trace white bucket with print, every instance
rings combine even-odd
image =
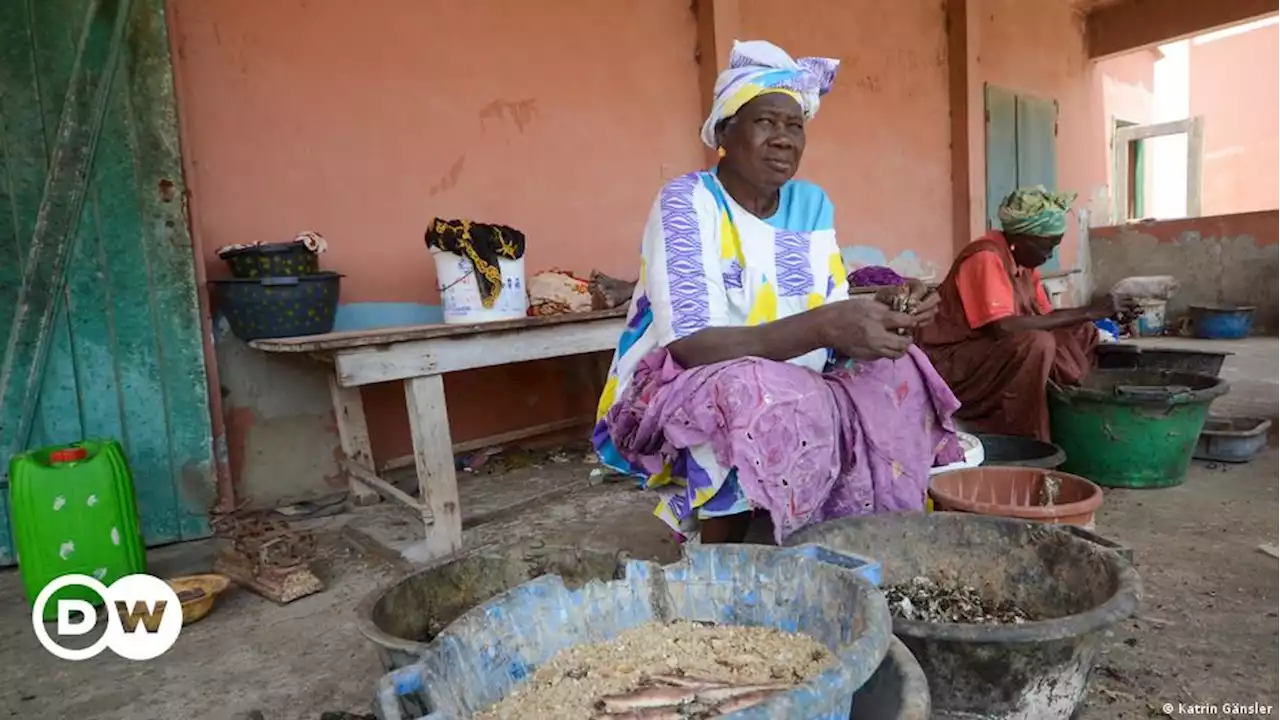
[[[1166,310],[1167,302],[1161,299],[1149,298],[1142,298],[1137,301],[1142,313],[1134,322],[1137,336],[1158,336],[1163,334],[1166,328]]]
[[[464,324],[489,322],[522,318],[527,315],[528,303],[523,257],[515,260],[499,258],[499,266],[504,286],[490,309],[483,306],[474,268],[470,260],[459,255],[436,248],[430,248],[437,270],[437,286],[440,292],[445,324]]]

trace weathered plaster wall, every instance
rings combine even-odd
[[[245,502],[260,508],[292,502],[344,489],[347,481],[338,464],[340,449],[335,441],[336,426],[328,394],[326,368],[306,357],[270,355],[257,352],[232,335],[224,319],[213,324],[226,426],[228,459],[236,491],[237,504]]]
[[[1097,288],[1108,288],[1124,277],[1140,275],[1173,275],[1182,286],[1168,308],[1169,317],[1175,318],[1191,304],[1208,303],[1229,303],[1256,305],[1255,330],[1274,334],[1277,328],[1278,222],[1277,212],[1272,211],[1142,223],[1091,229],[1092,270]]]
[[[356,9],[345,0],[207,0],[171,6],[194,172],[194,201],[202,204],[199,227],[207,261],[216,269],[215,248],[229,242],[290,237],[301,228],[315,228],[331,241],[326,264],[345,273],[343,301],[435,301],[434,266],[421,241],[426,222],[435,215],[468,217],[518,225],[530,238],[527,264],[534,270],[555,266],[627,274],[649,203],[661,182],[700,163],[700,145],[689,123],[700,114],[694,59],[694,19],[686,0],[562,0],[554,3],[375,0]]]
[[[801,175],[825,187],[836,208],[837,232],[848,262],[859,264],[890,264],[912,273],[944,275],[952,256],[949,145],[948,63],[943,2],[858,2],[854,12],[846,0],[805,0],[803,13],[776,0],[741,0],[739,39],[767,39],[787,49],[793,56],[820,55],[841,58],[842,64],[834,90],[823,99],[820,114],[810,127]]]

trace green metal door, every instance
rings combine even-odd
[[[95,437],[120,439],[131,463],[145,538],[150,545],[208,536],[208,510],[216,499],[211,426],[191,241],[186,220],[171,69],[162,0],[4,0],[0,2],[0,328],[5,329],[0,366],[0,528],[0,565],[14,563],[6,480],[10,455],[28,448]]]

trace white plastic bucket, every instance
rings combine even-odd
[[[445,324],[464,324],[517,319],[527,316],[528,302],[523,259],[511,260],[499,257],[499,266],[504,286],[490,309],[483,306],[472,263],[468,258],[432,247],[431,251],[436,265],[438,288],[441,294]]]
[[[1166,326],[1166,301],[1159,299],[1139,299],[1138,304],[1142,311],[1134,323],[1138,336],[1158,336],[1164,333]]]

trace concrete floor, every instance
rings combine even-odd
[[[63,662],[42,651],[35,639],[17,574],[11,569],[0,574],[0,718],[239,719],[256,710],[264,720],[317,720],[324,711],[369,712],[373,686],[380,673],[374,651],[353,626],[353,608],[363,596],[406,569],[377,557],[355,552],[342,542],[342,527],[391,528],[411,538],[414,519],[385,504],[317,522],[322,552],[317,565],[327,590],[281,607],[245,591],[232,589],[206,620],[185,629],[175,648],[158,660],[133,663],[106,654],[85,662]],[[1184,486],[1156,491],[1110,491],[1098,518],[1098,531],[1132,545],[1147,594],[1139,617],[1116,628],[1094,678],[1082,717],[1088,720],[1159,717],[1163,702],[1275,702],[1277,695],[1277,561],[1257,551],[1258,543],[1277,543],[1277,454],[1274,444],[1250,464],[1230,467],[1196,462]],[[670,561],[679,553],[662,524],[651,516],[652,497],[626,483],[596,485],[466,531],[468,547],[541,539],[623,549],[635,556]],[[1276,339],[1230,344],[1238,352],[1223,369],[1234,389],[1214,410],[1277,416]],[[149,557],[152,573],[167,576],[207,570],[211,564],[211,544],[203,541],[153,550]],[[580,481],[592,467],[576,459],[517,471],[554,485]],[[493,478],[466,477],[461,484],[464,511],[470,494],[485,495]]]

